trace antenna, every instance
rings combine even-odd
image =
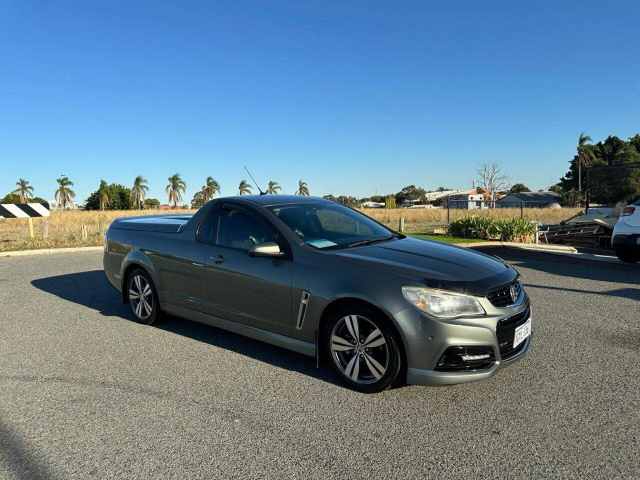
[[[243,167],[257,188],[260,194],[261,195],[265,195],[266,193],[262,191],[262,190],[249,170],[248,170],[246,166]]]

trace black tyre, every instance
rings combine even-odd
[[[331,365],[341,378],[350,388],[365,393],[376,393],[391,387],[398,381],[403,365],[402,354],[400,348],[400,341],[396,333],[380,315],[376,310],[360,307],[356,307],[343,310],[335,315],[328,323],[324,332],[325,350],[330,358]]]
[[[624,262],[631,263],[637,263],[640,259],[640,249],[633,249],[626,247],[616,247],[616,254],[619,259]]]
[[[141,269],[135,269],[129,275],[127,281],[127,291],[128,301],[132,312],[137,321],[141,323],[150,325],[157,322],[160,316],[160,310],[157,292],[154,284],[147,272]]]

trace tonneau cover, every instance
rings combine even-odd
[[[112,223],[111,228],[123,230],[129,230],[155,232],[168,233],[176,233],[180,232],[183,226],[191,219],[192,215],[158,215],[156,216],[149,216],[129,217],[119,218]]]

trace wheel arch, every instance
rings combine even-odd
[[[121,291],[123,303],[128,303],[127,287],[128,279],[132,271],[139,269],[143,270],[149,276],[155,287],[157,295],[159,293],[158,284],[154,269],[142,259],[138,258],[130,258],[123,266],[123,272],[121,276],[122,280],[122,286]]]
[[[327,325],[333,315],[342,310],[355,307],[362,307],[374,310],[385,323],[388,326],[393,330],[397,337],[404,371],[402,375],[406,372],[407,358],[403,337],[391,314],[377,305],[367,300],[361,298],[350,296],[333,299],[324,309],[321,314],[316,337],[316,343],[317,359],[318,365],[329,358],[324,339],[327,332]]]

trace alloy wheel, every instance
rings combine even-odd
[[[378,382],[386,373],[389,367],[390,353],[386,338],[381,329],[369,318],[359,315],[347,315],[338,320],[331,331],[330,342],[331,355],[336,365],[345,377],[358,384],[370,384]]]
[[[148,280],[141,274],[135,274],[130,280],[128,293],[131,306],[133,312],[141,321],[147,321],[153,313],[154,299],[152,288]]]

